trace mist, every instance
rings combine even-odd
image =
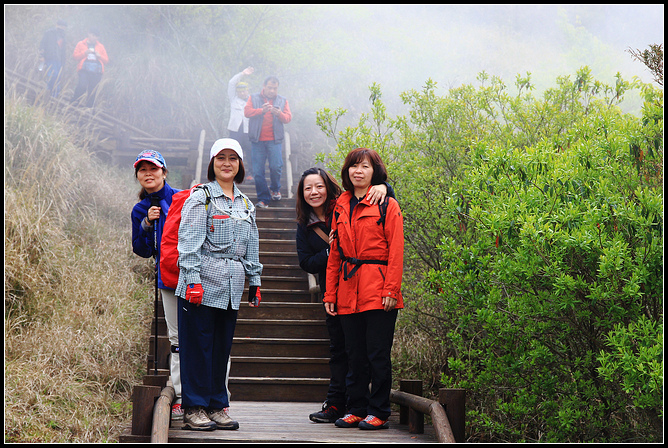
[[[315,112],[325,107],[347,109],[351,120],[369,109],[369,85],[379,83],[389,114],[406,113],[399,95],[410,89],[421,89],[429,78],[437,83],[437,94],[446,95],[448,90],[465,84],[478,85],[477,77],[480,71],[501,78],[511,87],[517,75],[530,74],[538,96],[543,89],[554,86],[557,76],[573,76],[578,69],[588,65],[596,79],[612,85],[618,72],[628,81],[635,76],[644,82],[653,82],[652,75],[642,63],[633,59],[627,49],[647,49],[650,44],[664,43],[664,4],[630,5],[505,5],[501,4],[429,5],[389,5],[5,5],[5,65],[23,65],[25,72],[36,64],[40,35],[60,17],[68,21],[69,46],[84,38],[91,23],[101,30],[101,39],[111,59],[104,77],[108,83],[100,97],[138,127],[162,126],[175,133],[197,126],[213,128],[212,133],[223,137],[229,109],[226,99],[226,84],[230,77],[250,65],[257,70],[249,80],[252,92],[259,90],[266,75],[277,75],[281,81],[279,93],[287,97],[294,115],[289,131],[300,134],[302,139],[316,140]],[[636,92],[625,108],[632,110],[640,108]],[[75,77],[74,65],[71,61],[66,76]],[[181,109],[177,117],[164,111]],[[148,45],[160,51],[146,54]]]

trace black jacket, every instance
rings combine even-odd
[[[55,27],[46,31],[43,36],[40,46],[40,55],[44,57],[46,61],[59,61],[64,67],[65,61],[65,30]]]

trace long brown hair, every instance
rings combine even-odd
[[[305,226],[308,224],[309,218],[313,208],[306,202],[303,191],[305,178],[310,175],[314,174],[318,175],[323,179],[327,192],[327,197],[324,205],[327,217],[328,218],[338,197],[343,191],[336,181],[328,172],[321,168],[316,167],[312,167],[302,173],[297,189],[297,199],[296,204],[297,222]]]
[[[378,185],[384,183],[387,179],[387,170],[381,158],[375,150],[366,148],[356,148],[348,154],[344,162],[341,172],[341,176],[343,188],[347,191],[354,192],[354,187],[349,176],[349,168],[353,165],[358,163],[367,158],[373,166],[373,175],[371,181],[371,185]]]

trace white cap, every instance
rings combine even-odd
[[[243,151],[238,141],[234,139],[228,138],[223,138],[215,141],[211,148],[210,153],[210,161],[220,152],[225,149],[229,149],[233,150],[238,154],[239,158],[243,160]]]

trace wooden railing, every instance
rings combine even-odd
[[[400,391],[391,389],[390,401],[400,405],[400,424],[408,424],[410,433],[420,434],[424,432],[424,415],[430,415],[436,436],[439,443],[463,443],[465,439],[465,389],[451,389],[443,388],[439,390],[439,401],[430,400],[422,397],[422,380],[400,380]]]

